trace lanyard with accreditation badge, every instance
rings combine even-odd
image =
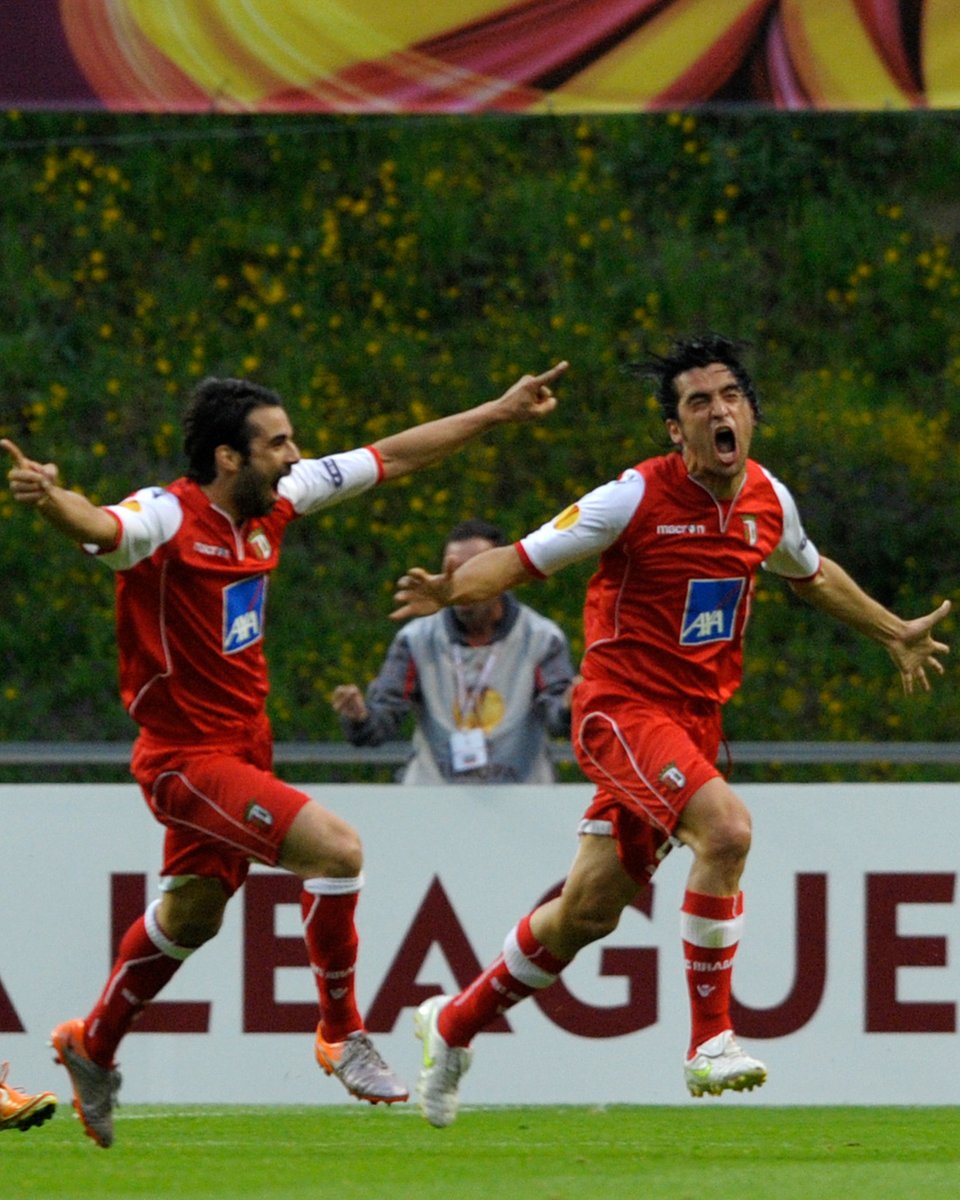
[[[473,687],[468,690],[462,652],[459,644],[453,643],[452,650],[461,727],[453,731],[450,736],[450,745],[452,768],[455,773],[477,769],[486,766],[488,761],[486,741],[482,727],[479,723],[470,729],[465,727],[470,717],[476,715],[481,698],[491,677],[496,659],[496,650],[491,648]]]

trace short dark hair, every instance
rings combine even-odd
[[[707,333],[693,337],[675,340],[666,355],[650,354],[647,359],[626,365],[623,371],[635,376],[652,379],[655,383],[656,395],[664,420],[677,419],[678,396],[675,381],[677,377],[690,369],[720,363],[728,367],[746,396],[757,420],[762,419],[760,402],[751,378],[740,357],[748,344],[736,341],[717,333]]]
[[[248,419],[252,409],[265,406],[283,406],[278,393],[258,384],[242,379],[208,377],[198,384],[191,397],[184,419],[184,451],[188,462],[187,477],[201,484],[211,483],[216,476],[215,451],[219,445],[229,445],[247,458],[252,432]]]
[[[495,546],[502,546],[507,544],[508,540],[505,534],[499,527],[488,521],[478,518],[472,518],[463,521],[454,526],[446,538],[445,547],[455,542],[460,542],[476,538],[481,538],[489,541]]]

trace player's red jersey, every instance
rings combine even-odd
[[[808,578],[818,570],[819,555],[804,533],[789,491],[756,462],[747,461],[745,479],[734,501],[720,502],[689,475],[680,453],[648,460],[584,497],[549,524],[517,544],[532,571],[543,574],[602,549],[599,566],[587,587],[584,615],[586,653],[582,665],[583,684],[590,693],[655,698],[682,695],[722,703],[737,689],[742,673],[742,639],[749,616],[756,573],[762,563],[783,576]]]
[[[379,479],[379,460],[369,450],[358,450],[325,459],[301,461],[281,484],[281,497],[269,514],[236,526],[227,514],[212,504],[199,484],[183,478],[164,489],[146,488],[109,510],[119,522],[117,547],[102,556],[117,569],[117,620],[121,698],[130,715],[146,733],[163,742],[181,744],[237,741],[245,736],[263,710],[269,685],[263,643],[269,575],[276,568],[286,527],[295,517],[371,487]]]
[[[122,699],[130,715],[142,727],[165,740],[196,740],[241,734],[263,707],[268,688],[263,636],[269,574],[276,568],[284,530],[294,514],[291,504],[282,499],[271,513],[236,530],[227,515],[213,507],[197,484],[181,479],[166,490],[180,501],[183,521],[176,535],[135,566],[117,574],[117,627]]]

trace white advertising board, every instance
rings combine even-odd
[[[642,911],[628,910],[615,934],[584,951],[553,988],[509,1013],[509,1030],[480,1034],[473,1068],[462,1086],[463,1103],[960,1104],[960,1076],[954,1068],[960,983],[957,863],[960,841],[960,792],[955,785],[814,785],[740,786],[754,817],[754,844],[744,881],[747,923],[734,977],[740,1039],[770,1067],[767,1087],[749,1095],[702,1101],[687,1098],[680,1071],[689,1032],[678,917],[690,854],[676,849],[663,864]],[[499,952],[506,932],[563,878],[575,850],[576,822],[591,793],[586,786],[405,789],[400,787],[335,785],[304,789],[353,823],[364,837],[366,885],[359,908],[361,1003],[382,1053],[412,1087],[420,1049],[412,1034],[412,1010],[432,990],[454,991]],[[108,975],[112,942],[155,893],[162,834],[133,785],[4,785],[0,789],[6,883],[0,914],[0,1052],[23,1087],[66,1091],[66,1078],[46,1046],[49,1028],[68,1017],[86,1014]],[[296,883],[281,873],[257,868],[231,905],[221,935],[190,958],[119,1052],[125,1102],[343,1103],[346,1094],[312,1062],[315,993],[300,941]]]

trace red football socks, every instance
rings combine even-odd
[[[320,1026],[323,1037],[329,1042],[342,1042],[350,1034],[363,1028],[363,1021],[356,1004],[355,989],[355,972],[358,949],[358,939],[354,918],[363,877],[350,878],[313,878],[305,881],[301,899],[304,937],[317,988],[320,1010]]]
[[[691,1014],[691,1038],[688,1058],[706,1041],[733,1026],[729,1014],[733,963],[740,937],[743,920],[743,896],[711,896],[687,890],[682,906],[681,929]]]
[[[449,1046],[468,1046],[474,1035],[497,1017],[536,991],[548,987],[567,964],[550,953],[532,934],[529,914],[508,934],[501,954],[475,981],[441,1010],[437,1028]]]
[[[122,938],[111,974],[99,999],[85,1020],[84,1042],[88,1054],[98,1065],[108,1068],[112,1066],[117,1046],[145,1005],[157,995],[173,976],[186,958],[193,954],[193,948],[180,946],[170,940],[159,926],[156,915],[161,901],[155,900],[141,917],[133,923]]]

